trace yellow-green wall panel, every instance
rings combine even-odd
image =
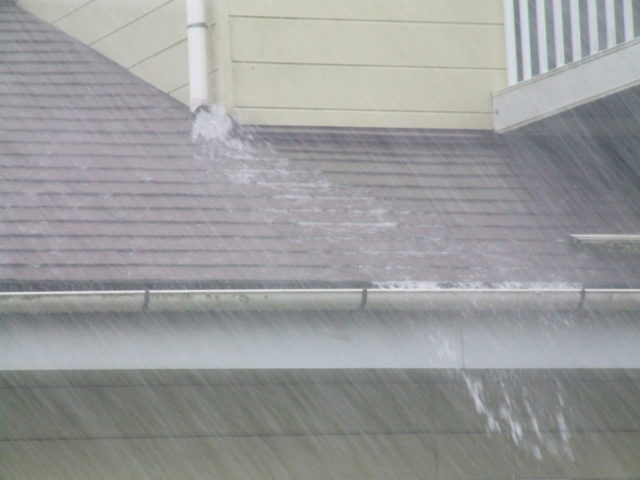
[[[184,2],[179,0],[173,0],[135,22],[113,32],[92,45],[96,50],[128,68],[160,52],[173,46],[186,38],[186,11]],[[166,66],[171,69],[171,64]]]
[[[186,39],[182,41],[166,50],[164,50],[137,64],[130,69],[132,73],[153,84],[158,88],[166,92],[170,92],[177,88],[181,87],[189,82],[188,71],[188,53],[187,42]]]
[[[68,33],[86,44],[90,44],[116,31],[140,20],[168,1],[169,0],[139,0],[135,1],[125,0],[96,0],[86,3],[66,16],[54,22],[55,26]],[[51,0],[43,3],[56,3],[58,0]],[[179,2],[181,0],[173,0]]]
[[[501,71],[484,71],[452,69],[378,67],[257,64],[235,64],[233,70],[235,106],[240,107],[313,108],[354,110],[432,112],[490,113],[492,108],[489,93],[503,84],[505,74]]]
[[[34,13],[37,17],[49,22],[53,22],[71,13],[77,9],[91,2],[93,0],[57,0],[53,1],[39,0],[18,0],[18,5],[28,11]]]
[[[357,65],[388,65],[501,69],[505,68],[503,41],[504,35],[501,25],[429,24],[421,23],[371,22],[308,20],[295,20],[244,18],[231,18],[231,33],[232,57],[234,61],[257,62],[334,64]]]
[[[480,23],[502,23],[502,1],[496,0],[351,0],[230,0],[230,14],[238,16],[264,16],[298,18],[315,18],[377,20]]]

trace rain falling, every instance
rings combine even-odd
[[[640,6],[631,0],[271,0],[0,0],[0,479],[259,479],[636,479],[640,477],[640,42]]]

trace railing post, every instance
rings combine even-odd
[[[572,61],[576,61],[580,59],[582,55],[581,35],[580,22],[579,4],[579,0],[571,0],[570,5],[571,32],[572,46]]]
[[[606,26],[607,48],[613,48],[616,44],[616,32],[615,9],[615,5],[614,0],[605,0],[605,18]]]
[[[598,52],[599,48],[598,41],[598,26],[597,5],[596,0],[588,0],[587,6],[588,16],[589,47],[590,54],[594,54]]]
[[[539,66],[539,73],[544,73],[548,71],[547,35],[546,22],[545,0],[536,0],[537,37]]]
[[[562,0],[553,0],[553,14],[554,36],[555,62],[555,68],[562,67],[565,63],[564,34],[563,19]]]
[[[524,80],[530,79],[532,75],[531,60],[531,44],[529,23],[528,4],[528,0],[519,0],[520,20],[520,29],[521,51],[523,79]]]
[[[634,37],[634,32],[633,9],[632,0],[623,0],[623,11],[624,33],[624,38],[625,42],[632,40]]]
[[[507,82],[509,86],[517,83],[517,66],[516,43],[515,27],[514,0],[503,0],[504,21],[505,41],[506,64],[507,72]]]

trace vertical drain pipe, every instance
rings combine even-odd
[[[208,87],[207,44],[207,27],[205,19],[205,0],[186,0],[187,6],[187,21],[188,43],[189,67],[190,95],[190,107],[192,111],[196,113],[203,108],[207,108],[209,104]]]

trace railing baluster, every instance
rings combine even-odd
[[[518,82],[517,73],[517,63],[516,44],[515,25],[514,0],[503,0],[504,21],[505,35],[506,64],[507,72],[507,81],[508,85],[513,85]]]
[[[520,28],[521,50],[523,80],[530,79],[532,75],[531,60],[531,46],[528,9],[528,0],[519,0],[520,20]]]
[[[536,30],[536,38],[532,39],[530,12],[534,7],[533,0],[503,0],[505,32],[507,79],[509,86],[533,77],[533,67],[532,54],[537,54],[538,69],[535,74],[543,74],[549,71],[549,49],[554,48],[555,63],[550,68],[559,68],[566,64],[565,37],[565,17],[567,2],[570,28],[570,37],[571,61],[580,61],[583,57],[582,35],[588,33],[589,55],[594,55],[603,49],[615,47],[618,42],[618,29],[624,30],[624,42],[635,39],[634,22],[634,0],[535,0]],[[553,45],[547,25],[548,8],[552,8],[551,19],[553,26]],[[601,41],[600,36],[606,36],[606,48]],[[616,16],[622,14],[620,25],[617,24]],[[602,13],[600,1],[604,2],[604,20]],[[636,0],[639,6],[640,0]]]
[[[588,0],[587,4],[588,16],[589,47],[590,54],[594,54],[598,52],[599,48],[598,33],[598,28],[597,5],[596,0]]]
[[[616,34],[615,7],[614,0],[605,0],[605,16],[606,26],[607,48],[611,48],[616,45]]]
[[[544,73],[548,71],[547,35],[546,22],[545,0],[536,0],[537,37],[539,66],[539,73]]]
[[[579,8],[579,0],[571,0],[570,5],[571,28],[572,50],[572,60],[575,61],[580,60],[582,48],[581,41],[580,19]]]
[[[555,61],[556,68],[565,65],[564,33],[562,5],[562,0],[553,0],[553,13],[554,35]]]
[[[624,41],[631,41],[634,37],[634,32],[633,11],[632,0],[623,0],[623,11],[624,33]]]

